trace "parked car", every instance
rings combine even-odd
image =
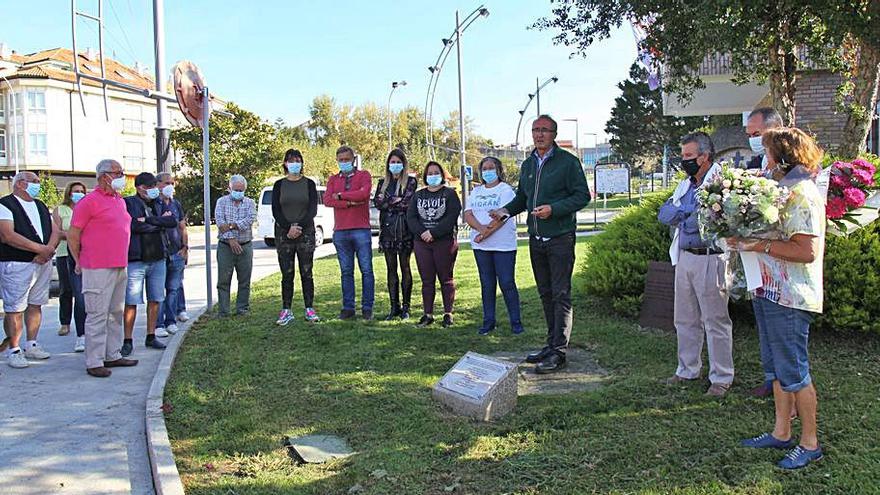
[[[258,207],[258,236],[263,238],[267,246],[271,247],[275,246],[274,229],[275,225],[274,218],[272,214],[272,186],[267,186],[262,190]],[[334,218],[332,209],[323,205],[323,195],[326,189],[324,186],[317,186],[318,198],[318,205],[317,214],[315,218],[315,238],[317,247],[321,245],[328,239],[331,238],[334,226]]]

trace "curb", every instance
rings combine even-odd
[[[146,417],[145,421],[147,445],[147,452],[150,462],[154,489],[157,495],[185,495],[184,490],[172,451],[162,408],[164,401],[164,389],[178,352],[191,326],[205,313],[206,307],[204,306],[194,312],[190,320],[182,324],[182,328],[168,343],[150,386],[146,402]]]

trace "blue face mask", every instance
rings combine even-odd
[[[158,198],[160,193],[158,188],[154,187],[146,190],[146,192],[149,199],[154,199]]]
[[[493,183],[498,179],[498,175],[496,169],[489,169],[491,170],[486,170],[482,172],[482,176],[484,183],[488,184]]]
[[[340,172],[345,173],[345,174],[350,173],[353,169],[353,163],[351,162],[339,162],[338,164]]]
[[[286,164],[286,165],[288,172],[288,173],[298,175],[301,173],[302,169],[302,163],[296,162],[290,162]]]
[[[442,182],[442,176],[438,174],[434,175],[427,175],[426,178],[426,183],[430,186],[434,187],[439,186]]]
[[[31,198],[36,199],[39,194],[41,190],[41,186],[40,183],[28,183],[26,190],[27,192],[31,197]]]
[[[400,174],[403,170],[404,167],[402,163],[396,162],[394,163],[390,163],[389,166],[389,170],[392,174],[396,175]]]
[[[85,195],[84,193],[78,192],[75,192],[71,193],[71,199],[74,204],[79,202]]]
[[[234,191],[230,191],[231,198],[236,201],[240,201],[244,199],[244,191],[236,191],[232,190]]]

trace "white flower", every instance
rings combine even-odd
[[[765,210],[764,215],[766,220],[771,223],[776,223],[779,219],[779,209],[775,206],[770,206]]]
[[[714,203],[711,208],[712,208],[713,211],[718,212],[722,210],[722,208],[720,204],[718,203]]]
[[[727,179],[725,179],[724,181],[723,179],[722,185],[725,189],[730,188],[732,184],[731,180]]]
[[[741,186],[742,182],[741,180],[737,179],[733,181],[733,187],[739,188]]]

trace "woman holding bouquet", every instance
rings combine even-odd
[[[767,380],[772,381],[775,405],[775,423],[773,431],[742,441],[744,447],[791,449],[778,464],[782,469],[797,469],[821,458],[823,454],[817,438],[817,397],[810,373],[808,354],[809,327],[814,314],[821,313],[823,308],[823,266],[825,223],[825,201],[813,180],[820,167],[822,152],[810,136],[796,128],[767,129],[762,138],[767,153],[768,171],[790,194],[780,213],[781,240],[729,238],[728,243],[734,250],[758,252],[762,286],[753,292],[753,304],[760,338],[762,366]],[[791,430],[791,411],[795,404],[803,426],[799,440],[795,440]]]

